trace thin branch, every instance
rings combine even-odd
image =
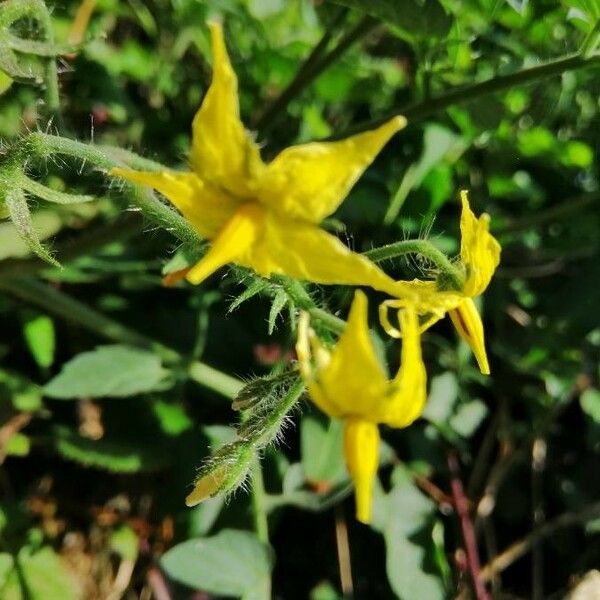
[[[547,522],[542,526],[533,531],[523,539],[512,544],[486,565],[481,568],[480,575],[482,581],[489,581],[495,574],[504,570],[523,556],[532,548],[535,543],[549,537],[561,529],[589,521],[600,516],[600,502],[596,502],[591,504],[579,511],[567,512]]]
[[[257,128],[263,136],[269,133],[277,122],[279,116],[283,114],[290,101],[299,94],[333,63],[337,60],[355,43],[375,28],[378,24],[376,20],[369,16],[365,16],[357,25],[344,36],[333,49],[319,60],[313,59],[311,65],[307,68],[302,67],[299,73],[269,109],[262,115],[257,124]]]
[[[469,512],[469,504],[464,492],[464,489],[460,478],[458,458],[455,451],[452,450],[448,452],[447,458],[451,479],[451,486],[454,503],[458,517],[459,517],[468,566],[477,600],[492,600],[486,589],[480,574],[480,562],[474,528]]]
[[[444,110],[448,107],[469,102],[481,96],[496,92],[507,90],[518,85],[527,84],[561,74],[567,71],[589,67],[600,63],[600,55],[585,57],[578,53],[559,58],[537,66],[528,68],[506,75],[502,75],[480,82],[448,91],[435,98],[394,109],[383,115],[374,119],[363,122],[342,132],[337,133],[329,139],[337,139],[372,129],[380,125],[395,116],[402,115],[410,121],[424,118]]]

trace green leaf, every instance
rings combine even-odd
[[[38,236],[33,226],[31,215],[25,196],[22,190],[18,188],[11,188],[5,194],[4,201],[9,212],[10,218],[18,233],[25,242],[31,251],[35,253],[41,259],[56,267],[62,266],[51,255],[47,249],[42,245]]]
[[[202,590],[212,594],[239,597],[251,595],[258,597],[261,591],[267,597],[270,586],[270,574],[272,566],[272,560],[269,548],[264,545],[251,532],[227,529],[213,537],[189,540],[176,546],[162,556],[161,565],[169,577],[192,588]]]
[[[336,483],[346,479],[346,472],[343,457],[343,424],[338,420],[329,420],[325,421],[314,416],[310,415],[303,418],[301,424],[301,455],[302,465],[306,479],[314,483]]]
[[[11,569],[6,554],[0,555],[0,597],[4,600],[81,600],[83,595],[74,578],[68,573],[60,559],[53,549],[47,546],[35,551],[27,546],[20,549],[17,558],[18,568],[13,564]],[[4,574],[4,583],[1,581]]]
[[[1,70],[0,71],[0,95],[7,91],[11,86],[13,82],[13,80],[8,74]]]
[[[135,562],[137,559],[139,547],[139,541],[138,537],[131,527],[123,525],[111,533],[109,542],[111,550],[122,557],[124,559]]]
[[[436,424],[440,424],[446,422],[452,413],[458,397],[458,385],[456,377],[452,372],[447,372],[432,378],[429,397],[423,413],[424,418]]]
[[[28,319],[24,325],[23,330],[26,343],[36,363],[42,368],[48,368],[54,363],[55,343],[55,333],[53,320],[45,315],[37,315]]]
[[[150,352],[125,345],[108,345],[98,347],[92,351],[81,353],[64,365],[60,373],[47,384],[44,389],[45,394],[53,398],[64,399],[110,397],[124,397],[160,389],[161,383],[167,372],[161,365],[160,359]]]
[[[584,413],[588,416],[596,423],[600,425],[600,390],[593,388],[588,388],[580,395],[580,406]]]
[[[284,308],[288,302],[288,298],[287,293],[283,290],[278,290],[273,300],[269,314],[268,323],[268,334],[271,335],[275,328],[275,323],[278,316]]]
[[[457,411],[450,419],[449,423],[453,430],[463,437],[468,438],[472,436],[488,414],[488,407],[480,400],[473,400],[460,405]]]
[[[18,411],[27,412],[38,410],[42,407],[42,397],[41,388],[35,384],[19,375],[0,369],[0,399],[7,399],[12,402],[13,407]]]
[[[432,124],[425,127],[423,142],[423,150],[419,160],[411,165],[407,170],[391,202],[385,217],[385,222],[390,223],[395,220],[411,190],[419,187],[429,172],[440,163],[446,162],[453,163],[458,159],[467,147],[466,141],[446,128],[436,124]]]
[[[184,408],[180,405],[165,402],[160,400],[153,403],[152,407],[153,411],[159,422],[162,430],[167,434],[173,436],[179,435],[193,426],[193,422],[186,413]]]
[[[446,596],[441,578],[432,572],[434,565],[428,563],[427,549],[434,553],[433,543],[431,539],[432,519],[436,508],[434,503],[418,490],[403,467],[397,467],[392,476],[394,486],[388,495],[383,495],[380,490],[375,496],[374,515],[374,527],[382,531],[386,546],[386,567],[389,583],[393,590],[401,600],[411,600],[415,598],[422,600],[443,600]]]
[[[133,472],[153,470],[164,466],[167,457],[157,448],[147,444],[118,440],[105,439],[95,440],[82,437],[64,427],[56,427],[53,434],[56,450],[67,459],[75,461],[86,466],[99,468],[114,472],[132,473]]]
[[[406,0],[402,2],[395,0],[374,0],[367,2],[360,0],[336,0],[336,2],[353,8],[401,28],[405,33],[412,37],[443,37],[447,35],[452,25],[453,20],[451,16],[447,14],[441,3],[436,0]]]
[[[22,433],[18,432],[10,437],[6,446],[6,454],[14,456],[27,456],[29,453],[31,445],[30,438],[26,435]]]

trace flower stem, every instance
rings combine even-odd
[[[264,545],[269,545],[269,535],[268,524],[265,501],[266,496],[264,485],[264,481],[259,454],[255,454],[251,469],[251,482],[252,490],[251,495],[255,529],[257,537]]]
[[[460,271],[447,256],[427,240],[404,240],[367,251],[363,253],[366,257],[375,262],[378,262],[408,254],[420,254],[435,264],[440,271],[456,290],[461,288],[464,282],[464,278]]]

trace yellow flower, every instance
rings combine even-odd
[[[261,275],[282,274],[323,284],[367,285],[396,296],[399,285],[369,260],[351,251],[336,238],[320,228],[319,223],[336,210],[358,178],[393,134],[405,126],[405,119],[397,116],[374,130],[333,143],[310,143],[286,148],[267,165],[262,161],[258,146],[248,134],[240,120],[237,81],[228,56],[220,23],[212,22],[209,26],[212,34],[213,76],[211,85],[193,121],[193,138],[190,160],[192,172],[148,172],[114,169],[110,173],[157,190],[173,203],[201,236],[212,241],[211,250],[185,275],[189,282],[197,284],[230,261],[251,268]]]
[[[344,419],[344,450],[347,466],[355,487],[357,520],[370,523],[373,485],[379,461],[379,423],[399,429],[408,426],[421,414],[426,398],[426,373],[422,358],[417,314],[409,305],[399,313],[399,322],[403,337],[400,367],[395,377],[388,380],[370,339],[367,318],[367,298],[361,291],[356,291],[345,331],[331,352],[324,348],[309,326],[308,315],[303,313],[299,322],[298,340],[296,348],[302,374],[313,402],[330,417]]]
[[[462,210],[460,226],[461,232],[460,268],[464,275],[464,282],[459,290],[440,290],[438,281],[422,281],[400,282],[417,294],[418,312],[429,316],[421,326],[421,332],[448,313],[459,334],[472,348],[482,373],[489,375],[490,371],[485,346],[483,324],[472,298],[480,295],[487,287],[499,263],[501,247],[499,243],[489,232],[489,216],[484,213],[478,219],[471,210],[466,191],[461,191]],[[380,307],[381,322],[388,333],[394,337],[402,337],[401,332],[390,324],[387,315],[388,307],[401,308],[406,304],[404,300],[387,300]]]

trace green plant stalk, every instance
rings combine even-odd
[[[316,306],[312,299],[301,283],[294,279],[283,276],[277,276],[272,279],[283,288],[295,305],[309,313],[311,317],[322,324],[322,326],[339,335],[344,331],[346,323],[341,319]]]
[[[450,282],[455,289],[461,289],[464,283],[464,277],[460,271],[447,256],[427,240],[404,240],[367,251],[363,253],[366,257],[375,262],[378,262],[408,254],[419,254],[431,261]]]
[[[339,8],[331,23],[326,29],[320,40],[310,53],[301,66],[292,80],[287,86],[266,109],[259,118],[255,125],[257,130],[266,133],[267,129],[271,130],[275,121],[288,105],[308,84],[312,79],[310,75],[320,60],[326,48],[333,37],[335,32],[341,24],[346,12],[346,8]]]
[[[23,164],[27,159],[30,152],[41,158],[46,158],[53,154],[60,154],[84,161],[100,169],[109,170],[115,167],[129,166],[127,162],[111,157],[101,148],[59,136],[38,132],[34,132],[24,139],[13,149],[10,159],[12,164],[18,163]],[[199,240],[197,233],[183,217],[163,203],[149,190],[140,186],[126,184],[125,188],[132,203],[139,207],[146,216],[156,221],[165,228],[185,243],[197,244]],[[152,164],[156,169],[159,164],[137,157],[142,164],[147,168]],[[129,152],[123,151],[122,158],[129,162],[135,155]],[[109,153],[115,150],[108,148]]]
[[[122,343],[133,345],[153,352],[166,362],[176,364],[186,364],[185,358],[176,351],[129,328],[56,289],[31,278],[4,279],[0,280],[0,289],[20,299],[32,303],[65,319],[79,324],[103,337]],[[244,384],[239,380],[198,361],[194,361],[186,367],[188,376],[198,383],[230,399],[234,399]]]
[[[566,71],[579,69],[595,65],[600,62],[600,55],[596,54],[587,56],[577,53],[559,58],[537,66],[521,70],[511,74],[498,76],[481,82],[451,90],[427,101],[411,104],[403,108],[396,108],[382,116],[366,121],[328,138],[329,140],[339,139],[375,128],[395,116],[400,115],[406,117],[408,121],[424,118],[453,106],[472,101],[481,96],[496,92],[507,90],[517,85],[527,84],[561,74]]]
[[[598,19],[591,30],[587,35],[584,40],[580,49],[580,53],[583,57],[587,59],[591,58],[596,51],[598,46],[600,43],[600,19]]]
[[[263,544],[269,545],[269,536],[268,521],[266,509],[266,497],[263,474],[259,455],[255,454],[253,460],[251,468],[251,495],[255,529],[257,537]]]

